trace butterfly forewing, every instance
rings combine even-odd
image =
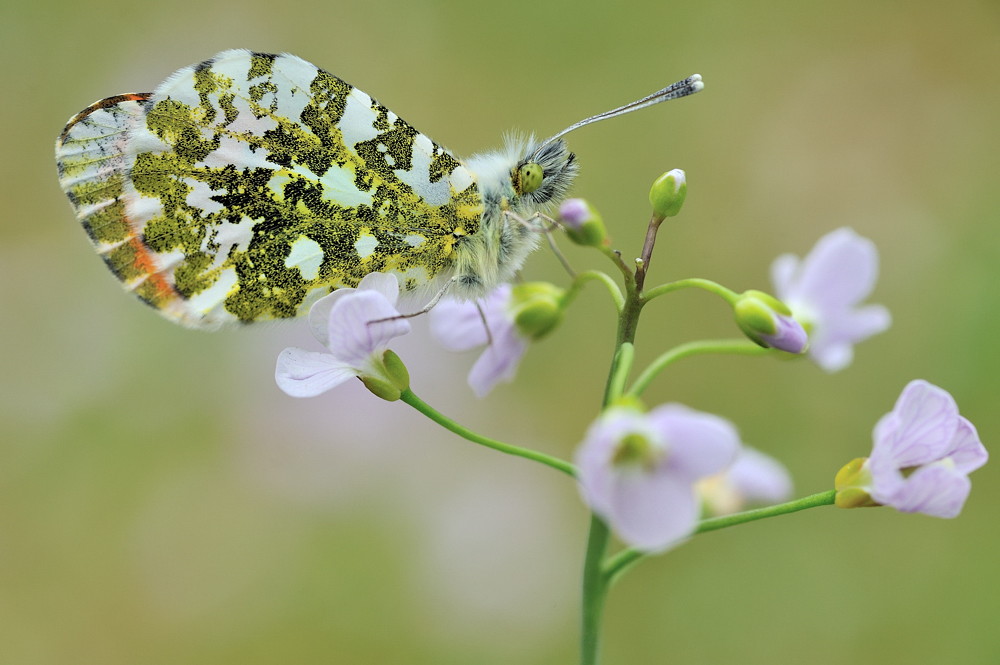
[[[151,94],[124,95],[100,101],[71,119],[56,145],[61,183],[101,256],[126,287],[168,316],[187,326],[211,328],[231,322],[293,317],[306,312],[310,304],[333,288],[355,285],[368,272],[396,272],[407,290],[426,284],[448,271],[456,238],[477,232],[483,204],[473,175],[451,155],[360,90],[294,56],[227,51],[199,65],[178,71]]]

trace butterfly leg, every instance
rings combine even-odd
[[[388,321],[411,318],[427,313],[444,297],[451,286],[458,279],[452,278],[441,288],[427,304],[418,311],[406,314],[401,314],[391,317],[369,321],[367,325]]]
[[[531,231],[544,233],[547,241],[551,249],[570,276],[575,279],[577,277],[577,273],[569,263],[558,247],[552,235],[552,231],[556,228],[560,228],[560,224],[556,220],[541,213],[537,212],[527,220],[508,210],[504,210],[504,215],[525,227]],[[531,223],[536,219],[540,219],[548,223],[544,225],[535,225]]]
[[[478,311],[486,332],[487,340],[487,346],[493,346],[493,340],[487,319],[484,311],[478,299],[477,301],[476,299],[475,304]]]

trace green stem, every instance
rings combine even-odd
[[[563,472],[572,477],[576,477],[576,467],[570,463],[537,451],[512,445],[482,436],[453,421],[440,413],[424,402],[409,389],[402,392],[400,399],[445,428],[468,440],[504,453],[521,457],[541,463]]]
[[[699,278],[691,278],[676,281],[658,286],[646,292],[642,297],[642,302],[645,303],[657,297],[679,290],[686,288],[699,288],[714,293],[727,301],[730,305],[734,304],[739,294],[713,281]]]
[[[690,342],[675,347],[662,354],[647,367],[635,381],[629,391],[629,395],[636,397],[640,396],[658,374],[675,361],[694,355],[715,354],[770,355],[774,350],[761,347],[747,339],[733,339],[731,340],[714,340]]]
[[[610,276],[603,272],[594,270],[591,270],[578,274],[562,299],[562,306],[565,307],[572,303],[582,290],[588,281],[600,281],[605,285],[613,300],[618,314],[620,315],[624,306],[624,298],[618,286]]]
[[[609,586],[607,577],[603,573],[602,563],[605,557],[610,537],[610,529],[597,515],[592,513],[583,573],[580,665],[598,665],[600,656],[599,647],[602,611]],[[602,411],[621,396],[634,358],[634,342],[638,320],[643,305],[634,276],[618,255],[608,248],[602,248],[606,255],[616,261],[625,276],[626,299],[619,313],[619,322],[614,355],[608,377],[602,407]]]
[[[619,252],[614,250],[609,246],[605,245],[601,245],[596,248],[600,251],[614,263],[622,273],[626,283],[626,288],[629,293],[635,292],[635,276],[631,269],[622,258]]]
[[[607,526],[596,514],[592,514],[583,573],[583,592],[581,650],[580,665],[596,665],[599,661],[599,646],[602,611],[608,588],[608,579],[603,572],[602,563],[608,544],[610,532]]]
[[[634,357],[634,345],[628,342],[623,342],[619,348],[609,380],[606,399],[608,404],[622,396],[624,392],[627,379],[631,369]]]
[[[699,534],[766,518],[792,513],[811,508],[834,504],[837,490],[830,490],[773,506],[702,520],[693,534]],[[646,553],[634,548],[628,548],[609,558],[603,565],[602,570],[607,584],[611,584],[630,567],[644,557]]]

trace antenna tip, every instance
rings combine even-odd
[[[691,76],[690,75],[689,80],[693,82],[698,81],[702,81],[702,76],[699,74],[695,74]]]
[[[687,79],[688,84],[690,88],[690,94],[698,92],[704,89],[704,83],[702,82],[702,78],[700,74],[694,74]]]

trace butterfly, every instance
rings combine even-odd
[[[467,300],[481,297],[514,276],[539,240],[538,214],[566,196],[579,167],[561,136],[583,125],[699,91],[704,86],[697,74],[633,103],[582,121],[544,141],[510,138],[502,149],[460,160],[365,93],[296,56],[229,50],[173,74],[152,93],[123,94],[98,101],[71,118],[55,144],[60,183],[95,248],[124,287],[169,319],[191,328],[216,329],[227,325],[301,316],[321,297],[338,288],[355,286],[370,272],[396,273],[403,291],[434,290]]]

